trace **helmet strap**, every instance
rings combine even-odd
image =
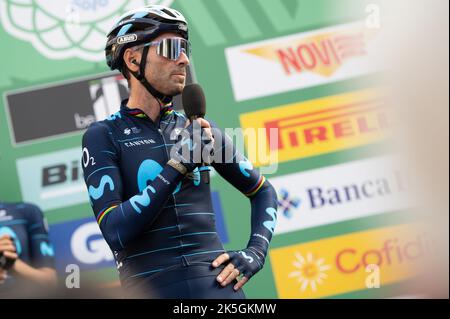
[[[169,103],[171,102],[173,98],[172,96],[168,96],[162,93],[157,90],[149,83],[145,77],[145,71],[148,53],[149,51],[149,46],[145,46],[143,50],[141,61],[139,67],[139,72],[134,72],[130,70],[129,70],[132,75],[145,87],[148,92],[164,105]]]

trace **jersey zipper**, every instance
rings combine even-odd
[[[157,129],[163,141],[166,155],[166,162],[169,160],[170,156],[166,146],[166,140],[163,133],[161,127],[160,129],[160,125],[161,121],[160,120]],[[179,234],[180,235],[181,235],[181,232],[179,219],[178,212],[176,207],[177,203],[176,202],[176,198],[174,194],[172,194],[174,205],[175,214],[176,214],[177,227]],[[184,245],[182,237],[180,236],[179,238],[179,242],[181,246],[183,246]],[[181,258],[182,262],[184,262],[183,258]],[[182,248],[182,252],[184,249]]]

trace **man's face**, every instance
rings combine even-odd
[[[159,91],[164,94],[172,96],[180,94],[183,90],[185,85],[187,73],[186,68],[189,64],[189,60],[185,53],[182,53],[176,61],[171,60],[157,54],[157,50],[156,46],[151,46],[147,57],[146,76],[147,80]],[[171,38],[175,37],[180,38],[180,36],[175,33],[165,33],[152,41],[158,41],[167,38]]]

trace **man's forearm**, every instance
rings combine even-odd
[[[35,268],[31,266],[19,259],[17,259],[12,269],[12,271],[22,278],[27,279],[34,282],[44,286],[50,285],[52,286],[56,286],[57,280],[56,273],[53,269],[49,268]]]
[[[246,249],[235,251],[229,251],[216,258],[212,263],[213,267],[217,267],[227,261],[229,262],[216,279],[223,287],[234,281],[238,275],[242,275],[241,280],[234,285],[234,289],[238,290],[254,275],[263,268],[265,260],[276,224],[276,214],[278,205],[276,192],[269,182],[265,181],[261,188],[250,198],[251,204],[251,236]]]
[[[251,247],[255,248],[266,256],[272,236],[275,229],[277,218],[277,209],[278,207],[276,191],[270,183],[266,181],[259,191],[251,199],[251,235],[247,247]]]

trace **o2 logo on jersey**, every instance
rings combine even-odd
[[[0,227],[0,237],[2,237],[4,235],[9,235],[13,241],[16,248],[16,251],[19,256],[21,255],[22,249],[21,244],[16,233],[9,227]]]
[[[99,228],[96,222],[94,221],[82,225],[75,230],[72,236],[70,243],[71,250],[75,259],[85,264],[97,264],[105,261],[110,262],[114,260],[112,253],[102,236]]]
[[[89,153],[89,150],[85,147],[84,149],[83,147],[82,161],[84,168],[86,168],[90,165],[95,165],[96,163],[94,157],[91,157]]]

